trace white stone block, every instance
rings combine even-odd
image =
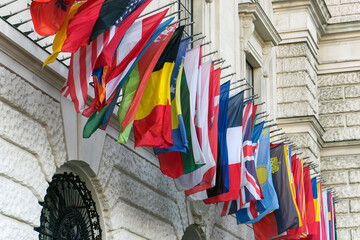
[[[114,239],[118,239],[135,240],[146,240],[146,238],[144,238],[135,234],[124,229],[119,229],[121,230],[115,231],[112,234],[112,238]]]
[[[316,79],[312,79],[307,71],[296,71],[298,72],[284,73],[279,73],[276,75],[277,85],[278,88],[292,87],[301,86],[306,86],[313,96],[317,96],[317,88],[315,84]]]
[[[348,229],[341,229],[337,228],[337,236],[338,238],[336,239],[341,240],[349,240],[350,238],[350,230]],[[338,223],[338,218],[337,221]]]
[[[336,73],[332,74],[320,75],[318,77],[318,86],[320,87],[335,86],[340,85],[359,84],[360,82],[360,72],[350,72],[346,73]]]
[[[336,214],[343,213],[349,213],[349,200],[343,199],[341,201],[336,204],[335,209],[336,210]]]
[[[360,97],[360,85],[356,85],[352,86],[349,86],[345,87],[345,97],[348,98],[356,98]]]
[[[332,185],[339,184],[347,184],[349,180],[349,176],[348,171],[332,171],[330,172],[322,172],[322,176],[326,179],[326,184]]]
[[[132,238],[116,238],[114,235],[114,239],[177,239],[175,230],[170,221],[170,219],[162,219],[157,216],[150,213],[143,208],[140,208],[122,201],[119,201],[112,210],[110,214],[110,218],[112,222],[113,229],[110,231],[116,231],[120,229],[125,229],[128,231],[120,231],[121,234],[130,236]],[[133,234],[129,234],[129,230]],[[137,236],[138,238],[134,237]]]
[[[360,139],[360,128],[358,127],[347,127],[349,128],[332,129],[328,129],[327,128],[323,136],[324,141],[329,142],[339,141],[350,140],[356,140]]]
[[[23,79],[12,73],[3,67],[0,66],[0,97],[4,99],[12,105],[20,110],[28,116],[39,122],[41,124],[45,126],[45,129],[48,135],[48,140],[54,155],[57,166],[60,167],[67,159],[64,136],[63,125],[61,114],[60,103],[55,100],[34,87]]]
[[[34,227],[38,227],[40,223],[40,219],[41,211],[42,207],[38,204],[38,200],[29,189],[21,185],[10,180],[0,176],[0,212],[5,215],[24,222]]]
[[[351,185],[334,186],[334,188],[337,192],[338,193],[340,198],[359,198],[360,196],[360,184],[349,184]]]
[[[344,91],[343,87],[333,87],[329,88],[320,88],[319,91],[319,100],[321,101],[332,100],[343,99],[344,97]]]
[[[39,240],[38,233],[34,231],[33,227],[25,223],[8,217],[1,214],[0,215],[0,240]]]
[[[350,173],[349,177],[350,183],[360,183],[360,170],[351,170]]]
[[[32,191],[39,201],[43,201],[46,191],[48,184],[43,173],[42,172],[37,159],[31,154],[4,140],[0,138],[0,175],[2,175],[12,179],[17,182],[18,182],[27,187]]]
[[[350,200],[350,212],[353,213],[359,213],[360,211],[360,200],[358,199],[354,199]]]
[[[360,167],[360,155],[351,155],[345,156],[347,155],[341,155],[343,156],[326,157],[322,157],[321,160],[321,167],[322,171],[332,170],[351,169],[359,169]]]
[[[354,240],[360,240],[360,229],[351,229],[351,239]]]
[[[323,127],[327,128],[332,127],[339,127],[341,128],[346,126],[345,116],[342,114],[335,114],[331,115],[323,115],[319,116],[319,119]]]
[[[277,58],[281,58],[294,57],[306,56],[308,58],[313,57],[309,48],[307,44],[305,43],[297,43],[293,44],[283,44],[277,47]]]
[[[290,103],[278,104],[277,107],[278,113],[278,117],[288,117],[303,116],[316,115],[316,110],[312,108],[310,103],[308,102],[298,102],[296,103]]]
[[[346,125],[349,126],[360,126],[360,113],[349,113],[351,114],[346,114]]]
[[[360,100],[358,99],[354,99],[350,100],[341,100],[325,102],[320,102],[319,107],[319,113],[321,114],[338,113],[349,112],[360,111]]]
[[[306,86],[302,87],[296,87],[282,88],[278,88],[277,91],[277,102],[280,103],[285,103],[302,102],[306,101],[313,105],[313,108],[315,108],[315,101],[314,97],[311,93]]]
[[[340,228],[349,228],[356,227],[360,226],[360,214],[356,213],[357,214],[352,213],[354,214],[337,214],[336,217],[337,227]]]

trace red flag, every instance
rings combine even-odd
[[[56,33],[61,27],[69,11],[75,0],[36,0],[31,3],[30,10],[35,30],[39,35],[44,36],[52,35]]]

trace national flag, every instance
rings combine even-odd
[[[239,224],[248,223],[246,224],[258,222],[258,221],[271,212],[279,208],[279,204],[277,195],[274,187],[271,170],[270,155],[270,127],[262,128],[262,132],[259,141],[259,145],[258,150],[256,156],[256,169],[257,175],[264,199],[249,203],[244,205],[240,210],[236,212],[237,223]],[[254,132],[259,128],[259,124],[254,126]]]
[[[220,87],[220,82],[221,68],[214,70],[214,64],[212,63],[210,71],[209,94],[208,117],[208,134],[209,142],[213,158],[215,162],[215,166],[211,168],[205,173],[202,182],[205,184],[200,184],[191,189],[185,191],[185,195],[194,200],[203,200],[209,197],[207,190],[213,186],[210,185],[216,185],[216,175],[218,152],[218,125],[219,109]],[[211,182],[213,184],[208,184]]]
[[[69,12],[71,7],[76,0],[53,0],[43,1],[35,0],[31,2],[30,11],[34,27],[36,33],[42,36],[47,36],[55,34],[56,32],[60,30]]]
[[[200,75],[197,86],[197,87],[201,89],[197,89],[197,96],[196,94],[197,101],[195,119],[195,123],[196,131],[202,153],[206,160],[205,165],[198,169],[185,175],[183,175],[176,179],[175,182],[179,190],[182,188],[183,190],[188,190],[198,185],[203,185],[200,190],[204,190],[211,187],[215,185],[215,179],[210,176],[211,175],[206,174],[211,168],[215,166],[215,161],[212,154],[209,140],[208,135],[208,115],[209,93],[209,88],[210,72],[212,63],[213,62],[209,61],[202,64],[200,68]],[[186,186],[186,189],[182,187]]]
[[[271,163],[271,168],[274,186],[279,202],[279,209],[278,209],[262,218],[259,222],[253,223],[254,232],[256,240],[268,239],[278,235],[290,229],[297,228],[302,225],[301,220],[299,217],[299,212],[296,205],[294,193],[290,185],[290,170],[288,160],[287,146],[279,144],[270,149]]]
[[[320,195],[318,192],[318,186],[317,179],[315,176],[312,180],[311,178],[311,186],[313,195],[313,199],[315,214],[315,221],[312,223],[310,223],[308,224],[309,234],[306,239],[308,239],[321,240],[320,236],[321,234],[320,221],[321,217],[320,212]]]
[[[311,181],[310,168],[311,167],[307,166],[303,168],[304,178],[304,188],[305,194],[306,214],[306,221],[308,233],[308,235],[313,235],[317,233],[313,228],[314,227],[311,226],[316,224],[316,219],[314,201],[312,188]]]
[[[152,72],[156,64],[163,52],[166,46],[174,32],[177,26],[178,25],[171,25],[161,33],[155,41],[151,44],[149,48],[139,60],[137,65],[138,73],[138,78],[139,83],[132,88],[125,91],[129,91],[136,92],[130,105],[125,107],[124,108],[125,115],[121,121],[120,132],[119,139],[122,139],[122,143],[126,143],[136,114],[141,100],[146,86]]]
[[[240,183],[241,160],[242,142],[238,140],[243,138],[242,137],[243,111],[243,104],[244,92],[242,91],[233,96],[229,98],[227,112],[227,120],[226,139],[228,160],[229,180],[229,190],[225,193],[218,195],[216,195],[204,200],[205,203],[208,204],[236,200],[239,195]],[[224,150],[222,147],[220,151]],[[219,141],[224,139],[219,139]]]
[[[172,134],[173,146],[169,148],[154,148],[154,152],[156,155],[163,152],[174,152],[172,151],[188,152],[188,142],[183,118],[181,108],[181,83],[183,68],[183,60],[185,56],[188,45],[190,41],[190,38],[186,38],[181,40],[173,71],[171,75],[170,88],[171,105],[172,121]]]
[[[120,18],[129,6],[131,0],[105,0],[102,5],[97,18],[94,24],[91,34],[89,38],[89,43],[102,33],[113,25],[114,25],[115,21]]]
[[[329,221],[328,201],[328,193],[326,190],[322,192],[323,202],[323,206],[324,222],[326,238],[325,236],[324,239],[330,240],[330,236]]]
[[[66,97],[70,96],[75,106],[75,110],[78,112],[82,112],[84,110],[88,91],[88,84],[98,57],[101,53],[104,47],[111,43],[114,36],[118,36],[116,31],[121,31],[120,28],[113,27],[108,31],[106,31],[93,41],[88,46],[80,48],[77,52],[72,55],[70,63],[68,78],[62,91],[62,94]],[[115,66],[109,70],[106,89],[112,87],[116,88],[117,85],[113,84],[114,82],[118,84],[121,79],[120,73],[125,70],[123,69],[129,70],[130,62],[133,61],[143,48],[165,15],[167,10],[162,12],[148,18],[139,21],[134,24],[128,29],[127,33],[124,37],[122,43],[118,48],[117,54],[114,59]],[[97,109],[93,106],[97,104],[96,99],[95,99],[90,107],[93,111],[88,111],[83,115],[90,116]],[[108,99],[115,90],[111,89],[106,91],[106,98]]]
[[[318,193],[320,196],[320,224],[321,232],[320,239],[323,240],[327,239],[327,233],[326,229],[327,223],[325,220],[325,208],[324,203],[325,205],[326,198],[324,199],[323,195],[322,184],[320,181],[318,184]],[[326,213],[327,215],[327,212]]]
[[[221,216],[223,216],[236,213],[240,208],[245,207],[249,207],[250,202],[246,202],[243,200],[247,198],[244,194],[247,191],[243,191],[243,194],[242,194],[240,193],[237,199],[237,200],[232,201],[229,203],[220,204],[221,214]],[[263,128],[264,122],[260,123],[262,124],[258,124],[256,129],[252,130],[253,123],[251,126],[251,136],[252,134],[251,139],[252,143],[251,144],[252,148],[251,150],[254,161],[256,168],[256,162],[255,158],[257,150],[258,144],[259,139]],[[256,107],[254,108],[253,106],[253,110],[256,111]],[[254,202],[255,200],[250,201]]]
[[[171,74],[173,70],[184,28],[183,26],[176,29],[174,33],[157,63],[152,73],[146,86],[133,124],[133,128],[135,140],[135,147],[145,146],[150,147],[168,148],[173,146],[172,135],[171,110],[170,93],[170,88]]]
[[[116,90],[113,93],[108,100],[108,104],[105,111],[103,111],[104,107],[99,113],[95,112],[91,115],[96,115],[97,117],[95,123],[91,124],[92,128],[87,130],[87,134],[83,136],[89,138],[90,137],[92,133],[96,131],[96,129],[100,127],[100,126],[103,122],[107,114],[111,116],[112,115],[108,113],[112,113],[116,103],[119,96],[120,90],[122,86],[118,86]],[[174,18],[172,18],[160,24],[152,35],[150,39],[148,41],[145,46],[137,57],[135,61],[129,69],[123,79],[127,79],[132,72],[138,62],[153,43],[159,36],[173,19]],[[124,96],[124,103],[125,105],[128,101],[126,96]],[[132,78],[128,80],[132,80],[135,81],[137,80]],[[122,81],[120,83],[122,84],[126,81]],[[119,119],[120,119],[122,115],[119,115]],[[107,120],[106,124],[109,121]],[[101,121],[99,120],[97,119],[101,119]],[[109,116],[108,119],[110,119]],[[88,122],[90,121],[89,119]]]

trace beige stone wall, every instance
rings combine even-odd
[[[334,23],[347,22],[356,21],[360,20],[360,1],[358,0],[325,0],[329,10],[332,17],[329,21],[330,23]]]

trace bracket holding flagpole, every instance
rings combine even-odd
[[[206,38],[206,36],[203,36],[201,37],[191,41],[190,43],[193,43],[197,41],[202,40]]]
[[[205,57],[209,56],[218,52],[218,50],[216,50],[214,51],[209,53],[202,56],[202,58]]]
[[[222,60],[220,61],[219,61],[213,64],[215,65],[222,64],[227,60]]]
[[[230,77],[237,74],[236,73],[236,72],[229,74],[220,78],[220,79],[224,79],[228,77]]]
[[[223,67],[222,70],[224,70],[231,67],[231,65],[230,65]]]
[[[142,15],[138,17],[138,19],[149,15],[155,12],[165,8],[169,6],[171,6],[178,2],[179,1],[174,1],[172,2],[167,4],[156,9]]]

